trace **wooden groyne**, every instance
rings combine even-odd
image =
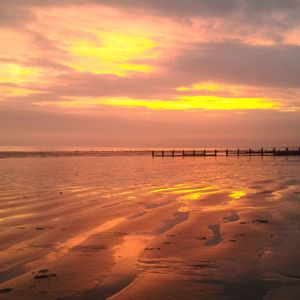
[[[199,150],[172,150],[152,151],[152,157],[192,157],[223,156],[264,156],[300,156],[300,147],[297,149],[291,149],[287,148],[283,149],[278,149],[274,148],[270,150],[271,149],[263,149],[265,148],[257,149],[213,149],[205,150],[207,149]]]

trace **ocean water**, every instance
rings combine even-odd
[[[300,157],[219,157],[153,158],[147,154],[138,156],[38,157],[0,158],[0,298],[12,299],[232,299],[299,299],[300,295],[300,234]]]

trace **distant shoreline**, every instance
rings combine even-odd
[[[99,157],[108,156],[134,156],[151,155],[151,150],[139,151],[131,150],[125,151],[119,150],[114,151],[0,151],[0,158],[6,158],[29,157],[90,157],[101,156]]]
[[[145,150],[46,150],[18,151],[14,150],[4,151],[0,151],[0,158],[11,158],[34,157],[98,157],[121,156],[153,156],[153,152],[157,156],[172,156],[171,154],[172,152],[176,154],[175,156],[182,156],[182,155],[181,152],[186,153],[183,156],[193,156],[192,153],[199,152],[207,151],[207,156],[211,156],[208,154],[211,152],[218,151],[218,153],[227,151],[232,152],[237,150],[229,150],[234,148],[229,148],[228,147],[226,151],[225,148],[193,148],[182,148],[182,150],[162,150],[162,151],[149,149]],[[284,153],[285,148],[276,148],[276,151]],[[261,150],[253,150],[252,155],[259,154]],[[241,157],[244,152],[248,150],[241,150]],[[272,153],[272,149],[271,151],[266,150],[266,153]],[[299,152],[300,151],[289,149],[295,152]],[[200,154],[195,156],[201,156]],[[161,154],[164,153],[164,155]]]

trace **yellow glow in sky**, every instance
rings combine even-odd
[[[71,43],[67,50],[68,50],[71,55],[71,61],[68,65],[78,71],[96,73],[94,74],[108,73],[123,76],[132,71],[145,73],[150,72],[153,70],[152,66],[144,63],[137,63],[136,60],[152,59],[158,56],[154,49],[157,46],[155,42],[149,38],[140,35],[128,34],[117,32],[102,32],[95,35],[95,40],[78,40]]]
[[[224,93],[229,94],[235,97],[240,97],[244,96],[245,92],[246,90],[247,92],[247,87],[239,85],[234,85],[225,83],[217,82],[203,82],[199,83],[195,83],[189,86],[181,86],[176,88],[177,91],[182,92],[196,92],[203,91],[201,92],[219,93]]]
[[[68,101],[62,101],[50,103],[48,102],[37,103],[41,105],[55,105],[63,107],[67,107],[82,108],[100,105],[127,107],[142,107],[154,110],[231,110],[242,110],[265,109],[276,109],[280,108],[280,104],[263,98],[228,98],[213,96],[181,96],[173,100],[161,100],[121,98],[81,98],[71,99]]]
[[[217,84],[209,83],[206,83],[202,84],[196,84],[192,85],[192,89],[196,91],[204,90],[211,91],[215,91],[219,90],[219,86]]]
[[[188,87],[183,86],[176,89],[179,91],[212,91],[212,92],[216,91],[221,90],[221,86],[216,83],[206,82],[208,83],[197,83],[192,85]]]
[[[4,88],[0,87],[0,94],[5,96],[14,97],[22,96],[26,96],[34,94],[37,94],[41,92],[29,89],[16,87],[12,88]]]
[[[179,87],[175,90],[179,91],[183,91],[182,92],[191,90],[187,87]]]
[[[35,70],[30,68],[26,68],[20,65],[13,63],[0,63],[0,82],[5,83],[3,82],[12,83],[22,83],[36,80],[38,76],[38,72]]]

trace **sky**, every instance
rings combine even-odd
[[[300,146],[300,0],[74,0],[0,0],[0,146],[73,147],[219,147]]]

